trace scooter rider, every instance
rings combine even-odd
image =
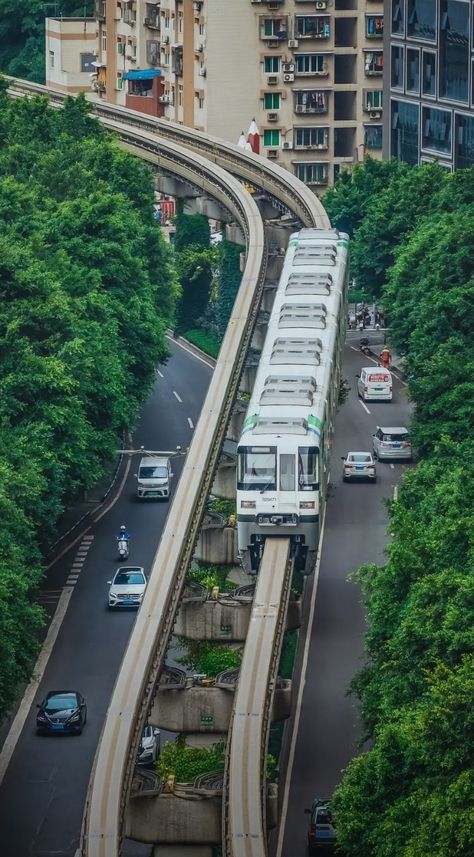
[[[130,536],[126,529],[125,525],[120,525],[120,530],[117,536],[117,540],[119,541],[124,540],[128,542],[130,540]]]

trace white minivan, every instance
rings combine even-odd
[[[141,499],[158,499],[169,500],[171,493],[171,482],[173,474],[171,470],[170,459],[165,457],[158,457],[146,456],[141,459],[137,476],[138,481],[137,486],[137,497]]]
[[[362,368],[360,374],[356,376],[358,379],[357,385],[358,389],[358,395],[365,401],[372,401],[376,400],[385,401],[392,401],[392,377],[390,372],[382,367],[371,366],[373,367]]]

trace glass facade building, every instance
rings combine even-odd
[[[474,165],[474,0],[385,0],[384,52],[387,66],[384,78],[384,102],[388,107],[384,115],[383,145],[385,158],[395,158],[414,164],[437,160],[451,170]]]

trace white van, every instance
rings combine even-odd
[[[141,499],[158,499],[169,500],[171,492],[171,480],[173,475],[169,458],[161,457],[146,456],[141,459],[137,476],[138,481],[137,490],[137,497]]]
[[[362,369],[360,375],[356,376],[358,379],[357,388],[358,386],[358,395],[365,401],[372,401],[376,400],[385,401],[392,401],[392,377],[390,372],[382,367],[373,366]]]

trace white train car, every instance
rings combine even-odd
[[[257,572],[266,536],[282,536],[291,539],[297,568],[308,573],[314,569],[319,539],[319,527],[326,495],[331,438],[339,394],[341,354],[345,336],[348,271],[348,235],[334,230],[304,229],[291,236],[270,319],[253,391],[237,450],[237,519],[239,552],[247,569]]]

